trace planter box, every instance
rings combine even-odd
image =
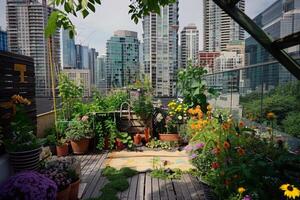
[[[159,140],[164,141],[173,142],[171,141],[175,142],[178,142],[180,139],[180,137],[178,133],[173,133],[175,134],[159,134]]]
[[[74,154],[84,154],[88,152],[89,145],[90,141],[91,140],[87,138],[83,138],[85,139],[82,139],[78,141],[73,141],[72,139],[71,143],[72,149]]]

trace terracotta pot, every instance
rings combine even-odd
[[[116,149],[118,150],[122,150],[126,147],[125,146],[120,139],[117,138],[116,141]]]
[[[70,191],[69,200],[78,200],[78,196],[80,181],[80,180],[79,178],[76,182],[72,183],[71,183],[70,187]]]
[[[141,142],[142,138],[140,134],[138,132],[134,137],[134,143],[135,145],[139,145]]]
[[[144,131],[145,138],[145,142],[148,143],[150,138],[150,128],[145,128]]]
[[[169,141],[169,142],[173,141],[178,142],[180,139],[180,137],[178,133],[171,134],[171,133],[169,134],[159,134],[159,140],[164,141]]]
[[[71,140],[71,144],[72,148],[74,154],[84,154],[88,152],[88,150],[90,139],[86,138],[83,138],[83,139],[76,141]]]
[[[59,146],[56,146],[56,150],[57,156],[67,156],[68,154],[68,149],[69,151],[68,147],[68,144],[66,143],[63,144]]]
[[[69,200],[70,192],[71,188],[70,184],[67,188],[57,193],[56,200]]]

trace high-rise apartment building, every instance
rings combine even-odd
[[[107,80],[106,63],[106,56],[104,55],[102,55],[97,58],[97,62],[95,74],[95,79],[96,85],[95,83],[96,88],[102,92],[102,93],[106,94],[107,90]]]
[[[200,51],[198,55],[198,61],[199,67],[201,67],[205,68],[208,72],[208,73],[212,73],[214,72],[214,68],[215,58],[219,56],[220,56],[220,52],[208,52]]]
[[[177,0],[176,3],[171,4],[167,6],[161,8],[160,15],[152,13],[144,17],[143,22],[143,35],[144,63],[144,70],[145,74],[149,77],[156,96],[172,96],[176,95],[176,91],[175,87],[176,83],[176,75],[178,67],[178,33],[179,23],[178,19],[179,15],[178,13],[179,9],[178,2]]]
[[[75,45],[76,53],[76,68],[79,69],[89,69],[89,50],[88,46],[85,46],[78,44]]]
[[[181,43],[180,48],[181,46],[181,53],[180,51],[181,57],[181,66],[178,67],[186,68],[190,61],[193,66],[197,65],[197,60],[199,48],[199,32],[195,24],[190,24],[187,26],[185,26],[181,32]]]
[[[0,29],[0,51],[8,51],[7,38],[7,32],[1,29],[1,26]]]
[[[63,66],[62,64],[63,69],[75,69],[76,67],[76,56],[75,41],[73,37],[72,40],[69,36],[69,32],[66,30],[62,30],[62,44],[63,50],[62,48]]]
[[[119,30],[114,32],[114,35],[107,41],[106,46],[106,50],[107,58],[106,56],[107,76],[107,88],[119,87],[123,87],[128,85],[132,83],[138,79],[139,71],[139,46],[140,44],[137,36],[137,32],[130,31],[124,30]]]
[[[60,67],[60,35],[58,31],[52,38],[46,39],[44,31],[49,16],[53,8],[48,6],[46,0],[7,0],[7,23],[8,43],[9,49],[11,52],[33,57],[34,61],[35,69],[36,91],[36,96],[51,96],[50,64],[49,60],[51,51],[52,62],[55,67],[56,71],[58,71]]]
[[[65,74],[71,80],[75,82],[75,84],[80,85],[83,87],[83,93],[84,97],[90,97],[91,95],[91,91],[90,70],[86,69],[65,69],[61,72]]]
[[[89,65],[91,80],[91,84],[94,85],[95,85],[96,73],[95,75],[97,62],[98,53],[95,48],[91,48],[90,50],[89,48],[89,54],[88,52],[89,58]]]
[[[204,0],[203,8],[204,10],[204,51],[217,52],[225,50],[226,46],[230,41],[237,40],[244,40],[244,30],[230,17],[220,8],[211,0]],[[237,5],[242,11],[245,11],[245,0],[241,0]]]

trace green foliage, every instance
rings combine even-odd
[[[79,141],[79,140],[92,136],[92,131],[88,122],[81,119],[77,120],[77,119],[71,121],[69,126],[66,130],[65,135],[66,135],[66,139],[75,141]],[[88,116],[83,116],[86,117]]]
[[[152,170],[151,175],[150,173],[151,177],[161,179],[181,179],[182,173],[183,172],[179,169],[173,169],[175,170],[167,169],[160,168]]]
[[[298,112],[289,112],[287,116],[283,121],[283,125],[284,129],[285,132],[293,136],[298,137],[300,138],[300,113]]]
[[[127,145],[128,148],[132,148],[133,146],[133,141],[131,137],[128,133],[124,132],[119,132],[116,137],[121,140],[122,143],[126,145]]]
[[[200,104],[201,108],[206,108],[208,104],[207,101],[207,94],[215,95],[216,94],[214,90],[210,88],[209,89],[205,86],[207,85],[202,80],[203,74],[204,76],[207,72],[204,68],[200,67],[193,67],[190,63],[186,69],[183,69],[179,71],[177,77],[178,77],[177,86],[179,93],[183,96],[184,102],[185,103],[190,107],[195,107]],[[202,111],[206,112],[206,110]]]
[[[63,7],[63,11],[54,11],[49,18],[48,23],[46,30],[46,35],[49,36],[55,33],[58,28],[64,28],[65,30],[69,30],[69,34],[72,39],[75,34],[75,27],[72,23],[68,15],[72,15],[76,17],[78,13],[81,13],[82,17],[85,18],[92,12],[96,12],[96,6],[101,4],[101,0],[82,0],[78,1],[68,0],[69,1],[63,0],[50,0],[50,5],[54,5],[57,7]],[[130,1],[129,8],[129,14],[131,14],[131,19],[136,23],[138,23],[139,19],[147,15],[152,12],[160,14],[160,7],[176,2],[175,0],[153,0],[149,1],[141,0],[134,0]]]
[[[174,147],[178,147],[178,142],[174,141],[162,141],[158,140],[155,138],[153,139],[145,145],[149,148],[159,148],[168,150],[172,150]]]
[[[113,188],[117,191],[125,191],[129,186],[129,184],[127,180],[123,178],[124,179],[115,179],[108,183],[105,187],[112,188]]]
[[[128,167],[125,167],[120,169],[120,174],[126,177],[131,177],[137,174],[137,171],[132,169]]]
[[[143,93],[139,98],[139,99],[133,102],[133,111],[141,118],[147,120],[152,116],[154,109],[151,98],[153,97],[149,96],[145,96]]]
[[[117,91],[113,91],[105,98],[106,106],[106,111],[112,111],[119,110],[121,106],[121,104],[128,101],[128,95],[125,91],[119,90],[115,90]]]
[[[116,123],[112,120],[106,120],[105,123],[105,127],[108,132],[109,143],[110,149],[113,149],[114,148],[115,140],[119,132],[117,128]]]
[[[56,135],[54,134],[49,134],[48,136],[47,134],[46,140],[47,138],[46,143],[48,145],[56,145],[56,140],[57,142]]]

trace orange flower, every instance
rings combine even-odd
[[[216,155],[220,154],[221,151],[219,147],[215,147],[212,151],[212,153]]]
[[[273,112],[269,112],[268,114],[267,112],[267,119],[272,120],[273,120],[277,117],[276,116]]]
[[[245,155],[245,150],[243,148],[239,147],[237,150],[237,151],[240,157],[241,156]]]
[[[222,125],[222,127],[224,130],[228,130],[230,128],[230,124],[228,122],[224,122]]]
[[[228,141],[225,141],[223,145],[225,149],[229,149],[231,145],[230,144]]]

